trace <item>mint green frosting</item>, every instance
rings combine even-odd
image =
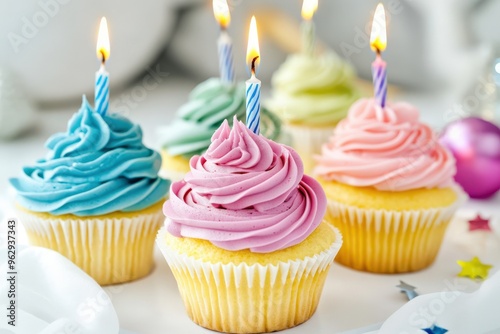
[[[172,123],[159,129],[158,134],[160,145],[172,155],[181,155],[189,158],[194,155],[203,153],[210,145],[212,136],[224,120],[231,121],[235,114],[239,120],[246,120],[246,108],[245,83],[230,85],[224,83],[218,78],[211,78],[197,85],[190,94],[188,102],[178,109],[176,116]],[[265,109],[261,107],[261,133],[265,136],[274,140],[278,137],[280,130],[279,120]]]
[[[101,115],[92,109],[84,96],[81,108],[69,121],[67,131],[50,136],[45,146],[50,150],[46,158],[38,161],[33,165],[24,168],[20,177],[10,179],[10,183],[17,191],[19,204],[32,211],[49,213],[54,215],[71,214],[82,216],[101,215],[118,211],[130,212],[144,209],[162,200],[167,194],[171,182],[158,177],[158,172],[161,166],[161,155],[143,145],[141,128],[126,118],[117,114]]]
[[[284,122],[316,126],[327,126],[336,123],[347,115],[348,108],[361,96],[355,85],[355,73],[352,67],[335,54],[328,53],[316,56],[304,54],[291,54],[274,74],[272,80],[273,92],[272,97],[266,105],[273,112],[280,116]]]

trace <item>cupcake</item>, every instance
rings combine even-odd
[[[172,184],[170,197],[163,207],[167,219],[157,238],[157,242],[175,277],[189,317],[200,326],[217,331],[233,333],[253,333],[277,331],[295,326],[309,319],[315,312],[329,268],[342,243],[341,234],[324,220],[326,205],[325,194],[317,181],[303,174],[303,165],[297,153],[292,149],[255,134],[234,118],[232,130],[226,120],[214,134],[210,148],[201,156],[194,156],[190,162],[190,171],[183,180]]]
[[[161,164],[161,156],[143,145],[141,128],[124,117],[116,114],[102,115],[92,110],[84,97],[81,109],[69,120],[67,132],[53,135],[45,144],[49,151],[46,157],[23,169],[21,176],[9,180],[17,192],[18,217],[25,228],[30,241],[33,245],[46,247],[57,251],[71,260],[102,285],[125,282],[145,276],[151,271],[153,264],[152,253],[156,234],[164,219],[161,208],[170,184],[167,180],[159,178],[157,174]]]
[[[344,237],[344,245],[336,260],[340,263],[358,270],[380,273],[398,273],[415,271],[428,267],[436,258],[448,224],[457,208],[466,196],[453,180],[455,172],[455,162],[450,152],[440,145],[434,132],[426,125],[419,122],[419,111],[407,103],[390,103],[382,109],[373,99],[361,99],[352,106],[346,119],[340,122],[329,142],[323,146],[321,155],[316,158],[318,162],[314,172],[324,189],[328,199],[328,212],[330,221],[339,228]]]
[[[189,101],[178,110],[176,117],[172,123],[159,129],[158,134],[163,160],[161,175],[172,180],[181,180],[189,170],[189,159],[193,156],[205,152],[209,146],[211,137],[225,119],[230,119],[234,116],[245,118],[246,111],[245,104],[246,99],[244,82],[236,85],[229,85],[223,82],[218,78],[211,78],[198,85],[190,94]],[[264,135],[272,139],[277,139],[280,132],[280,122],[264,108],[262,108],[261,128]]]
[[[280,117],[283,123],[282,129],[284,141],[288,143],[301,155],[306,172],[310,172],[314,164],[313,155],[319,153],[321,145],[325,143],[331,135],[334,128],[339,121],[345,117],[350,106],[359,98],[360,94],[355,85],[355,73],[352,67],[346,63],[334,53],[327,53],[316,56],[305,54],[291,54],[273,76],[272,81],[273,88],[272,97],[266,104],[271,111]]]

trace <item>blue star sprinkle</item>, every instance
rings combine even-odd
[[[424,331],[429,334],[443,334],[447,332],[448,332],[448,330],[443,328],[436,325],[432,325],[431,327],[422,329]]]

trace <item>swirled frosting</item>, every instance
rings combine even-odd
[[[113,114],[103,116],[92,110],[84,96],[81,108],[69,121],[67,132],[55,134],[46,141],[46,146],[50,151],[45,159],[41,159],[32,166],[23,168],[23,175],[9,180],[17,191],[19,204],[32,211],[49,213],[54,215],[71,214],[82,216],[100,215],[118,211],[128,212],[144,209],[163,199],[168,191],[170,182],[158,177],[157,173],[161,165],[161,156],[143,145],[141,128],[122,116]]]
[[[175,120],[167,126],[161,127],[158,132],[159,141],[162,147],[167,150],[170,155],[182,155],[188,157],[205,152],[211,143],[211,137],[224,120],[228,120],[235,116],[239,118],[245,118],[246,110],[245,103],[246,99],[244,82],[236,85],[228,85],[217,78],[212,78],[203,82],[193,89],[189,97],[189,101],[178,110]],[[280,126],[279,121],[262,107],[261,112],[261,127],[263,134],[272,139],[276,139],[279,134]]]
[[[170,197],[164,206],[164,212],[167,217],[167,229],[173,236],[204,239],[223,249],[230,250],[249,249],[253,252],[263,253],[274,251],[292,246],[301,242],[319,225],[326,211],[326,200],[324,192],[317,181],[303,174],[303,165],[297,153],[292,149],[255,134],[234,118],[232,130],[226,120],[213,136],[211,145],[203,156],[195,156],[190,160],[191,170],[183,181],[172,183]]]
[[[329,142],[323,146],[321,155],[317,157],[318,163],[314,173],[326,180],[335,180],[349,185],[363,187],[374,187],[379,190],[392,191],[401,191],[422,188],[446,187],[452,185],[455,172],[455,162],[450,152],[439,144],[437,137],[430,127],[419,122],[419,113],[416,108],[406,103],[390,103],[384,108],[379,107],[373,99],[361,99],[352,106],[347,117],[337,125],[334,133]]]
[[[273,89],[273,94],[267,105],[271,111],[276,112],[285,122],[317,126],[331,125],[336,123],[346,115],[349,108],[360,95],[354,84],[354,69],[333,53],[327,53],[317,57],[304,54],[291,54],[274,74],[272,79]]]

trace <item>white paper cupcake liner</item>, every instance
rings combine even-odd
[[[64,219],[53,216],[49,219],[22,210],[18,210],[18,216],[26,230],[31,244],[52,249],[59,252],[73,262],[102,285],[114,284],[130,281],[145,276],[153,269],[153,251],[155,236],[165,219],[162,211],[137,215],[131,212],[130,217],[121,215],[115,218],[103,216],[89,217],[75,217],[71,219]]]
[[[418,210],[395,211],[387,210],[365,209],[347,205],[332,200],[328,200],[328,213],[330,220],[341,232],[344,238],[344,244],[335,261],[358,270],[380,273],[397,273],[417,271],[431,265],[434,261],[439,251],[448,224],[456,210],[467,198],[461,189],[457,189],[458,199],[451,205],[447,207]]]
[[[157,243],[175,277],[189,316],[193,321],[203,327],[218,331],[233,333],[255,333],[275,331],[293,327],[309,319],[316,310],[327,273],[342,244],[342,237],[335,228],[336,239],[329,249],[310,257],[267,265],[239,263],[212,263],[200,260],[185,254],[181,254],[170,248],[165,241],[167,230],[163,228],[158,232]]]
[[[286,143],[295,149],[301,157],[303,161],[306,174],[310,174],[315,166],[314,156],[321,153],[321,147],[328,142],[333,133],[335,126],[323,127],[310,127],[287,124],[282,124],[282,131],[285,144]]]

